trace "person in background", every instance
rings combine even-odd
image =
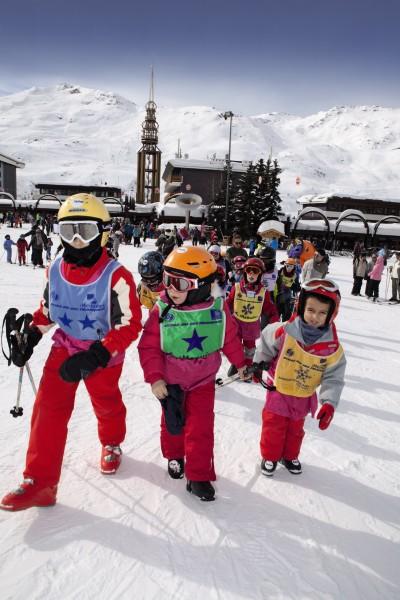
[[[334,321],[340,305],[340,292],[335,282],[328,279],[313,279],[303,283],[299,296],[296,316],[285,323],[276,323],[269,325],[263,330],[254,359],[255,377],[261,381],[263,368],[269,372],[266,400],[262,415],[262,427],[260,445],[262,459],[261,464],[261,473],[269,477],[273,475],[280,461],[291,474],[297,475],[302,472],[302,466],[298,460],[304,435],[304,422],[308,413],[315,414],[318,406],[318,399],[316,391],[320,385],[319,397],[321,406],[316,417],[319,422],[319,428],[323,430],[329,426],[339,402],[344,385],[344,377],[346,362],[343,350],[339,342]]]
[[[232,240],[232,246],[228,247],[226,251],[225,257],[229,262],[231,266],[234,258],[238,256],[242,256],[246,259],[248,258],[248,254],[246,250],[243,246],[242,237],[235,235]]]
[[[362,282],[365,277],[367,273],[368,265],[365,251],[360,251],[360,253],[354,258],[353,263],[353,278],[354,282],[351,294],[355,296],[361,296],[361,292]]]
[[[225,298],[228,275],[230,268],[229,262],[225,259],[222,255],[221,247],[217,244],[211,244],[207,250],[213,257],[216,263],[217,269],[215,283],[218,287],[216,292],[213,288],[213,295],[215,294],[224,298]]]
[[[368,299],[372,297],[372,290],[371,285],[370,274],[376,262],[377,258],[377,256],[375,252],[370,253],[372,254],[367,255],[367,268],[365,278],[366,281],[365,294]]]
[[[275,237],[274,237],[270,240],[269,244],[269,248],[270,247],[276,251],[279,247],[279,242],[277,238]]]
[[[302,281],[305,282],[310,279],[319,278],[325,278],[329,270],[329,259],[324,249],[320,248],[319,250],[315,252],[314,256],[305,262],[302,269]]]
[[[172,252],[176,245],[176,240],[172,233],[171,228],[166,228],[160,235],[157,240],[155,244],[158,250],[162,255],[164,259]]]
[[[377,301],[379,297],[379,286],[381,281],[382,275],[385,265],[385,255],[383,254],[378,255],[375,263],[370,273],[369,274],[371,295],[373,299],[373,303]]]
[[[392,287],[392,295],[389,301],[394,302],[400,303],[400,252],[395,252],[395,260],[393,264],[390,268]]]
[[[5,249],[6,255],[7,263],[12,263],[12,246],[17,244],[11,239],[10,234],[6,234],[5,237],[3,245],[4,251]]]
[[[132,233],[133,237],[133,246],[136,247],[140,247],[142,229],[140,224],[134,224]]]
[[[17,249],[18,261],[19,265],[23,265],[22,264],[26,265],[26,253],[28,249],[28,244],[23,234],[22,236],[22,233],[17,241]]]
[[[260,337],[261,329],[261,314],[265,315],[268,323],[272,323],[280,320],[276,307],[271,301],[270,297],[266,289],[261,282],[262,273],[264,268],[262,260],[256,257],[248,258],[243,267],[243,276],[241,280],[233,286],[226,301],[238,326],[239,337],[242,342],[247,366],[252,365],[256,344],[256,340]],[[228,376],[233,376],[236,372],[236,368],[232,364],[228,371]]]
[[[293,311],[295,296],[299,290],[300,287],[296,270],[296,260],[292,258],[287,258],[283,266],[279,271],[274,295],[278,312],[283,322],[289,319]]]
[[[51,261],[51,253],[53,245],[53,243],[50,237],[47,238],[46,247],[46,261],[48,265]]]
[[[149,251],[144,254],[139,260],[138,265],[138,269],[141,279],[137,289],[138,296],[141,304],[150,311],[153,308],[159,297],[161,292],[165,289],[162,282],[163,270],[163,257],[159,252]]]

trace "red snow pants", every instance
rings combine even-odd
[[[79,383],[69,383],[64,381],[59,374],[59,368],[68,355],[66,349],[53,347],[46,361],[32,413],[30,438],[27,453],[24,477],[33,479],[41,485],[46,486],[55,486],[59,480],[68,430],[68,424],[74,407],[75,395]],[[117,365],[98,370],[89,376],[84,382],[90,398],[98,423],[98,435],[102,445],[119,445],[124,439],[126,431],[125,417],[126,411],[118,385],[123,363]]]
[[[262,428],[260,444],[261,455],[265,460],[278,461],[282,458],[292,460],[298,458],[305,433],[303,428],[305,419],[295,420],[270,412],[264,408],[262,415]]]
[[[188,479],[194,481],[215,481],[216,477],[214,467],[213,449],[214,445],[214,413],[215,383],[213,381],[185,393],[184,409],[185,413],[185,426],[181,435],[171,435],[166,428],[164,415],[162,411],[160,443],[163,456],[168,459],[185,458],[185,473]]]

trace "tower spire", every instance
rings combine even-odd
[[[142,137],[141,135],[142,147],[138,152],[137,169],[137,192],[136,201],[139,203],[149,203],[158,202],[160,198],[160,180],[161,152],[158,147],[158,124],[156,118],[156,112],[157,106],[154,100],[154,70],[151,66],[150,88],[149,99],[145,106],[146,112],[145,119],[142,124]]]

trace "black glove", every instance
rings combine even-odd
[[[18,367],[23,367],[32,355],[34,347],[37,345],[42,337],[42,334],[38,328],[34,326],[27,328],[24,334],[14,335],[16,334],[10,336],[11,349],[10,354],[11,361]]]
[[[109,352],[100,341],[96,341],[91,345],[87,351],[80,351],[65,360],[62,364],[59,370],[60,375],[64,381],[71,382],[78,382],[82,379],[86,379],[89,375],[99,367],[106,367],[111,357]]]
[[[258,383],[262,381],[262,374],[263,370],[268,370],[268,364],[263,361],[259,363],[254,363],[248,368],[249,372],[253,372],[253,381]]]
[[[182,430],[185,423],[184,410],[183,403],[184,405],[184,393],[178,384],[167,384],[168,395],[160,401],[164,411],[165,422],[168,432],[174,435],[178,435],[182,433]]]

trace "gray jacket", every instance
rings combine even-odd
[[[284,325],[286,333],[291,336],[301,344],[305,344],[299,324],[300,316],[292,321],[284,324],[279,322],[267,325],[262,332],[261,337],[258,341],[255,355],[253,360],[258,363],[263,361],[269,364],[277,357],[281,348],[283,341],[283,335],[276,338],[275,334],[278,328]],[[319,393],[319,399],[321,404],[328,402],[333,405],[335,409],[338,405],[344,385],[344,377],[346,365],[346,361],[344,353],[337,363],[327,368],[323,376]],[[318,339],[317,343],[328,342],[334,342],[333,331],[331,327]]]

